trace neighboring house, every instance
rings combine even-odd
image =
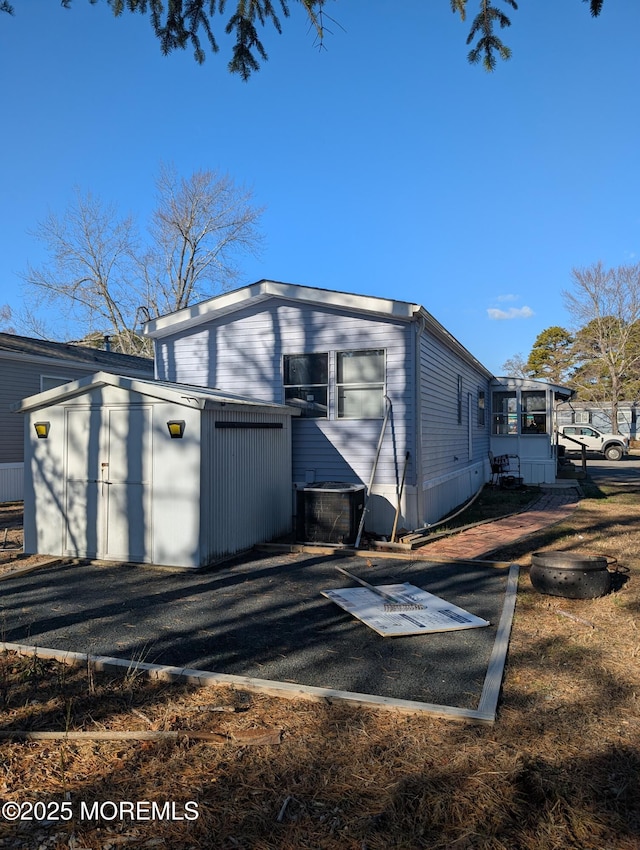
[[[604,403],[572,401],[570,404],[562,405],[558,410],[558,425],[589,425],[605,433],[613,432],[611,406]],[[626,436],[631,440],[637,440],[640,415],[639,404],[635,401],[619,401],[618,405],[617,418],[617,433]]]
[[[10,406],[21,399],[83,377],[101,370],[124,375],[149,378],[153,376],[153,362],[149,359],[62,343],[51,342],[4,333],[0,333],[0,449],[0,502],[19,500],[23,498],[24,419],[10,412]]]
[[[193,384],[298,407],[302,415],[293,422],[292,477],[295,488],[326,481],[369,484],[386,413],[387,417],[366,527],[387,535],[391,531],[407,451],[409,455],[401,506],[400,527],[417,528],[435,521],[472,496],[489,477],[490,423],[489,404],[491,373],[420,305],[264,280],[147,323],[145,332],[155,344],[156,379]]]

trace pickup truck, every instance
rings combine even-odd
[[[577,425],[559,427],[557,434],[558,445],[564,447],[566,452],[575,451],[581,451],[580,443],[585,446],[586,450],[601,453],[608,461],[620,461],[628,451],[628,438],[618,434],[603,433],[591,426]]]

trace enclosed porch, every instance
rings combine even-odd
[[[556,482],[558,461],[555,437],[558,405],[569,400],[574,392],[567,387],[529,379],[505,377],[491,380],[491,425],[490,450],[493,458],[509,458],[506,470],[512,476],[522,478],[523,484],[552,484]]]

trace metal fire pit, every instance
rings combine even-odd
[[[570,598],[595,598],[607,594],[611,587],[611,575],[608,569],[608,559],[604,556],[594,556],[559,551],[557,552],[539,552],[532,555],[530,578],[533,587],[541,593]]]

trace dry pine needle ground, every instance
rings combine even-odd
[[[608,554],[623,567],[614,593],[597,600],[570,600],[536,594],[523,568],[498,721],[492,728],[348,707],[281,700],[230,689],[204,689],[151,682],[131,675],[123,679],[6,653],[0,659],[0,705],[3,730],[204,730],[220,733],[221,744],[190,740],[94,742],[0,742],[2,800],[70,801],[76,814],[81,801],[174,801],[178,817],[187,801],[198,802],[198,820],[105,819],[18,825],[1,822],[0,848],[193,848],[390,850],[638,850],[640,846],[640,553],[640,493],[628,490],[589,493],[569,520],[495,556],[529,566],[531,552],[546,548]],[[282,743],[271,745],[242,744],[248,730],[279,730]]]

